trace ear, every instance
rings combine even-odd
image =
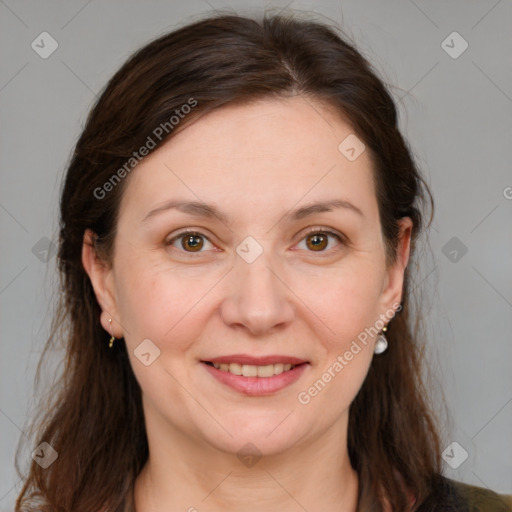
[[[395,263],[387,269],[385,282],[381,294],[381,300],[383,311],[387,311],[391,309],[397,309],[398,305],[401,303],[405,270],[409,261],[410,247],[413,225],[412,220],[408,217],[404,217],[398,221],[399,225],[399,240],[397,248],[397,257]]]
[[[119,320],[118,310],[115,292],[112,266],[100,258],[95,249],[94,242],[96,235],[88,228],[84,233],[82,252],[82,263],[91,281],[97,301],[102,310],[100,320],[103,327],[108,333],[114,335],[117,339],[122,337],[122,329]]]

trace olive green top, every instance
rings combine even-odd
[[[512,512],[512,495],[499,494],[491,490],[477,486],[471,485],[445,478],[445,480],[451,488],[458,492],[458,496],[455,496],[454,505],[457,506],[457,500],[464,508],[455,508],[452,510],[466,510],[469,512]],[[418,512],[423,512],[421,506]],[[430,510],[428,507],[424,510]]]
[[[442,476],[434,491],[416,508],[414,508],[414,512],[512,512],[512,495],[506,495],[500,494],[488,489],[459,482]],[[122,512],[136,512],[133,497],[133,486],[128,496]],[[357,511],[360,512],[369,512],[365,511]]]

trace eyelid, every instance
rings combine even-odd
[[[324,226],[314,226],[307,229],[301,233],[301,237],[299,241],[303,238],[312,233],[323,233],[330,234],[338,238],[341,242],[347,243],[346,236],[341,233],[331,228]]]
[[[181,236],[189,234],[193,234],[202,236],[206,238],[208,238],[208,236],[200,231],[199,229],[189,228],[185,228],[181,230],[180,230],[172,235],[172,237],[168,239],[166,239],[166,243],[172,242],[173,241]]]

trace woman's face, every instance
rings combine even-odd
[[[92,279],[103,310],[102,323],[107,331],[110,316],[115,337],[124,336],[133,370],[143,392],[145,421],[201,445],[235,453],[250,442],[263,454],[277,453],[346,429],[349,406],[363,383],[372,360],[376,331],[388,323],[401,298],[404,268],[408,258],[410,219],[404,219],[398,262],[387,269],[369,154],[354,137],[351,127],[335,117],[319,104],[297,96],[290,99],[262,101],[245,106],[229,106],[203,116],[146,158],[130,173],[121,205],[112,266]]]

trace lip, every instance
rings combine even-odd
[[[293,369],[271,377],[249,377],[239,376],[226,371],[221,370],[209,365],[205,361],[201,361],[201,365],[218,381],[222,384],[242,394],[249,396],[266,396],[274,394],[296,382],[310,365],[306,362],[298,362],[289,364],[298,364]],[[267,358],[250,358],[251,361],[258,360],[264,360]],[[289,360],[301,361],[295,358],[287,358],[286,363]],[[220,362],[222,358],[216,358],[219,359],[210,362]],[[244,362],[239,364],[256,364]],[[274,359],[271,360],[274,362],[281,362]],[[231,359],[230,362],[238,362]],[[257,365],[263,365],[266,363],[260,363]]]
[[[285,364],[300,365],[308,362],[308,361],[294,357],[282,355],[272,355],[256,357],[245,354],[234,354],[232,355],[221,356],[215,358],[202,360],[201,362],[209,362],[221,364],[222,363],[234,363],[258,366],[262,366],[281,363]]]

